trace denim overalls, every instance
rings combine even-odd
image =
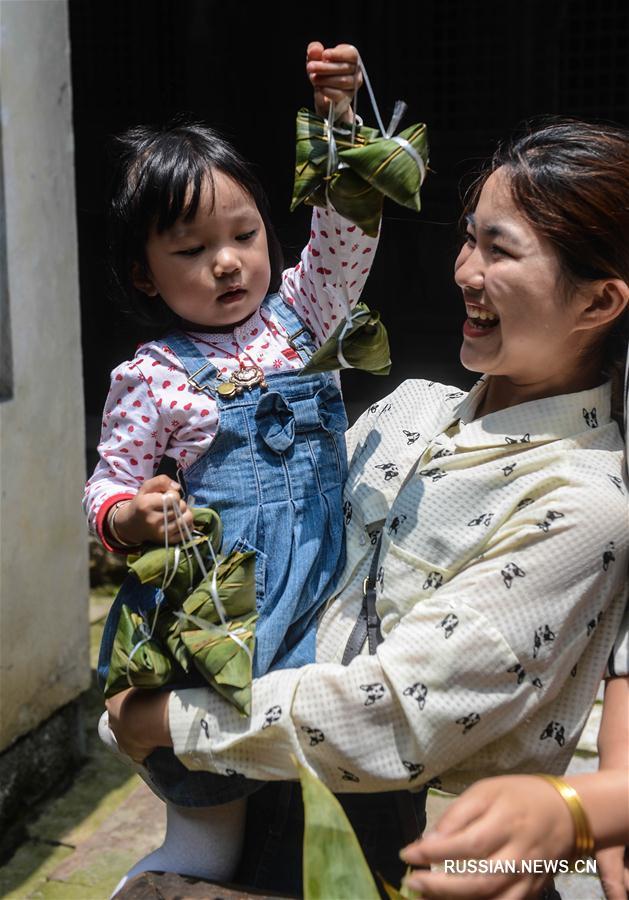
[[[255,386],[229,398],[217,390],[226,380],[185,334],[179,332],[168,335],[163,342],[176,354],[194,388],[206,392],[218,405],[219,427],[211,446],[185,473],[185,490],[197,506],[210,506],[218,512],[223,522],[223,555],[234,549],[256,551],[256,586],[258,614],[253,672],[256,678],[272,668],[296,667],[315,661],[316,613],[329,596],[345,562],[342,493],[347,473],[345,438],[347,419],[339,390],[331,373],[300,376],[299,370],[265,375],[266,387]],[[140,585],[131,575],[122,586],[106,622],[99,662],[99,678],[105,679],[122,602],[138,610],[150,610],[155,604],[156,588]],[[311,336],[293,310],[276,294],[267,296],[261,305],[287,331],[289,344],[305,363],[315,349]],[[204,805],[232,799],[219,791],[224,800],[201,798],[197,790],[193,801],[171,796],[167,784],[157,783],[164,796],[178,804]],[[216,776],[187,770],[170,754],[185,774],[216,783]]]

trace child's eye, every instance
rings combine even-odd
[[[241,242],[249,240],[253,238],[257,233],[257,229],[256,229],[240,234],[236,235],[236,240]]]
[[[199,247],[195,247],[183,250],[177,251],[175,255],[188,256],[195,256],[202,252],[204,248],[201,246],[197,246]]]

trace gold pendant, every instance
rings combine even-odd
[[[264,390],[267,386],[263,371],[256,365],[241,368],[232,373],[230,380],[219,385],[217,391],[222,397],[227,399],[243,392],[244,388],[251,389],[258,385]]]

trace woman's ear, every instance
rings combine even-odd
[[[131,269],[131,279],[135,288],[150,297],[157,296],[158,291],[145,267],[138,262],[133,262]]]
[[[607,279],[591,283],[583,295],[582,306],[578,315],[576,330],[586,330],[611,324],[627,307],[629,303],[629,285],[621,279]]]

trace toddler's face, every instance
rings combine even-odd
[[[224,173],[214,171],[214,195],[208,182],[202,186],[199,205],[194,219],[189,222],[178,221],[168,230],[160,234],[153,228],[149,235],[146,246],[147,271],[134,273],[135,286],[150,296],[159,296],[182,319],[184,326],[229,330],[249,317],[258,309],[268,290],[270,279],[270,266],[265,226],[253,198],[238,184]]]

